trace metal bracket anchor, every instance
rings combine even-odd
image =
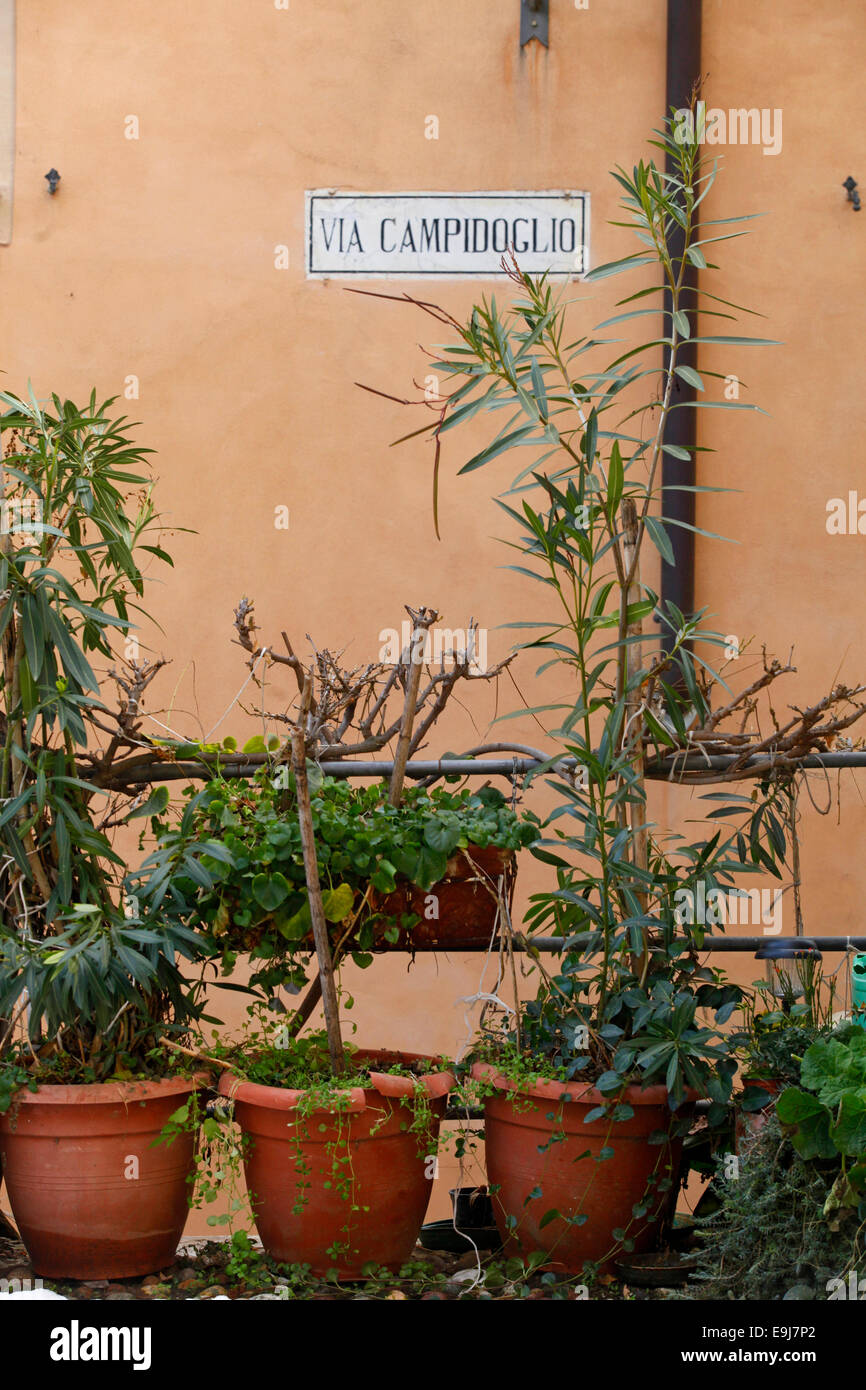
[[[521,49],[533,39],[538,39],[543,46],[549,47],[549,0],[521,0],[521,18],[520,43]]]

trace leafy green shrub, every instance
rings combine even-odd
[[[825,1206],[826,1214],[854,1212],[861,1222],[866,1222],[866,1032],[850,1024],[844,1034],[815,1041],[803,1057],[800,1076],[801,1088],[792,1087],[782,1093],[777,1104],[778,1117],[798,1154],[805,1160],[837,1160],[837,1175]]]
[[[740,1059],[744,1089],[738,1099],[739,1109],[747,1113],[763,1110],[768,1102],[768,1090],[760,1083],[769,1081],[785,1084],[799,1083],[802,1059],[811,1045],[819,1038],[831,1033],[832,1023],[816,1022],[807,1005],[794,1005],[789,1014],[779,1009],[752,1015],[748,1022],[747,1041]]]
[[[26,401],[0,392],[0,431],[6,445],[0,477],[0,630],[0,848],[4,861],[4,890],[0,897],[0,931],[45,936],[76,901],[101,906],[119,898],[118,888],[124,867],[103,828],[104,810],[94,815],[93,804],[106,795],[82,777],[76,759],[100,740],[104,714],[93,658],[113,663],[118,635],[128,633],[145,589],[140,553],[171,563],[157,541],[160,531],[146,468],[148,451],[132,443],[127,420],[110,418],[111,400],[99,405],[94,395],[83,409],[54,395],[44,411],[34,397]]]
[[[26,1039],[13,1044],[0,1064],[0,1113],[9,1106],[12,1095],[26,1080],[38,1082],[89,1083],[165,1073],[174,1063],[163,1051],[151,1056],[162,1037],[183,1037],[201,1014],[197,986],[188,984],[181,971],[181,960],[193,961],[202,957],[203,938],[179,924],[144,924],[79,904],[55,934],[44,940],[0,934],[0,1018],[21,1022],[26,1010]]]
[[[154,902],[166,896],[227,953],[246,948],[260,959],[292,954],[309,935],[311,924],[293,779],[281,768],[261,771],[253,780],[215,780],[195,796],[179,826],[166,820],[161,825],[159,850],[145,870],[150,876],[146,891]],[[518,817],[498,790],[407,789],[400,807],[389,805],[387,784],[364,786],[324,777],[311,764],[312,815],[326,918],[337,924],[363,906],[356,941],[362,951],[372,945],[374,924],[390,921],[362,898],[370,886],[383,896],[394,891],[402,880],[427,890],[446,875],[450,856],[472,845],[514,851],[538,838],[538,821],[530,815]],[[193,846],[197,855],[190,870]]]
[[[706,826],[686,839],[653,822],[647,803],[646,763],[688,744],[703,727],[718,733],[708,695],[721,678],[708,662],[725,638],[704,625],[705,611],[686,615],[648,585],[647,547],[673,565],[668,493],[662,456],[690,459],[689,452],[666,441],[667,422],[682,408],[726,409],[743,403],[682,400],[682,381],[703,392],[703,379],[682,359],[704,307],[688,282],[688,265],[706,269],[699,208],[716,178],[698,142],[683,141],[670,120],[650,141],[667,160],[667,169],[642,161],[612,174],[624,194],[621,206],[640,243],[635,253],[589,271],[587,283],[653,265],[655,281],[619,299],[620,313],[589,330],[573,322],[574,300],[559,293],[548,276],[524,273],[513,256],[502,263],[517,297],[506,303],[484,296],[461,323],[439,306],[419,305],[453,330],[454,341],[437,348],[436,368],[449,382],[441,413],[426,426],[438,456],[445,430],[496,411],[493,438],[461,465],[460,474],[495,467],[497,501],[514,525],[507,543],[520,559],[513,569],[540,586],[538,612],[515,623],[518,650],[539,658],[538,674],[557,668],[559,702],[529,707],[556,752],[537,770],[558,799],[532,855],[555,870],[555,884],[531,896],[526,931],[561,937],[563,948],[511,1041],[562,1064],[612,1092],[635,1080],[665,1084],[677,1108],[691,1087],[713,1098],[713,1122],[724,1111],[736,1069],[722,1028],[743,994],[700,960],[708,921],[693,905],[727,892],[742,871],[780,876],[787,842],[779,786],[770,775],[756,782],[755,799],[726,791],[707,795]],[[656,362],[659,340],[617,347],[613,362],[598,356],[611,325],[659,311],[630,305],[663,291],[664,370]],[[502,462],[517,447],[531,454],[503,493]],[[763,341],[726,335],[718,342],[750,346]],[[660,624],[664,652],[648,626],[651,617]],[[699,1018],[702,1008],[714,1011],[716,1026]],[[567,758],[581,774],[564,771]]]
[[[816,1040],[816,1031],[805,1019],[799,1020],[780,1014],[762,1015],[759,1020],[760,1027],[750,1037],[749,1045],[743,1060],[743,1072],[746,1077],[779,1080],[792,1083],[799,1080],[801,1060],[808,1049]]]
[[[852,1212],[832,1206],[832,1195],[839,1171],[838,1164],[804,1159],[783,1136],[777,1115],[770,1114],[764,1126],[744,1147],[739,1163],[739,1177],[724,1182],[721,1208],[699,1223],[702,1238],[697,1270],[687,1296],[702,1299],[776,1300],[791,1296],[826,1298],[828,1282],[863,1262],[862,1220]]]
[[[590,1080],[605,1094],[615,1095],[627,1083],[664,1084],[673,1091],[679,1077],[682,1084],[711,1099],[711,1120],[717,1124],[726,1112],[736,1065],[730,1051],[730,1035],[698,1018],[698,1009],[712,1010],[718,1023],[724,1022],[739,998],[738,989],[709,973],[709,980],[693,982],[684,971],[682,981],[653,978],[641,995],[643,1008],[636,1015],[637,1029],[631,1038],[624,1038],[618,1022],[603,1023],[599,1031],[602,1040],[618,1043],[613,1064],[601,1071],[587,1039],[594,1026],[589,1004],[581,999],[582,981],[567,963],[555,982],[555,997],[542,988],[535,999],[526,1003],[520,1023],[520,1046],[515,1054],[517,1031],[509,1031],[501,1041],[488,1037],[478,1055],[494,1061],[510,1076],[522,1053],[531,1073],[550,1074],[562,1080]]]
[[[27,400],[0,392],[3,456],[0,471],[0,891],[0,1110],[23,1080],[90,1082],[169,1071],[176,1063],[155,1046],[164,1038],[182,1036],[199,1013],[196,988],[185,981],[179,962],[199,958],[202,944],[192,931],[153,912],[145,920],[124,915],[131,884],[123,858],[113,846],[111,829],[164,805],[168,794],[161,788],[144,801],[107,791],[102,779],[119,749],[138,748],[137,720],[142,693],[159,664],[125,654],[126,679],[114,675],[127,697],[118,717],[111,714],[100,693],[98,667],[118,662],[119,638],[128,637],[145,591],[144,561],[172,563],[161,545],[145,450],[133,441],[128,420],[110,416],[111,400],[100,404],[94,394],[82,408],[53,394],[44,409],[31,391]]]

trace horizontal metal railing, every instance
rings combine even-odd
[[[498,776],[510,779],[524,777],[541,766],[555,764],[556,770],[573,771],[581,765],[574,757],[559,758],[553,753],[546,759],[524,756],[505,758],[446,758],[408,761],[405,775],[412,780],[435,779],[445,775],[472,776]],[[168,759],[155,767],[130,768],[123,773],[124,785],[210,778],[217,770],[223,777],[252,777],[266,762],[264,755],[211,755],[199,759],[187,757],[174,761]],[[675,780],[683,773],[724,772],[740,761],[739,755],[675,754],[668,758],[646,762],[645,775],[652,780]],[[393,770],[393,760],[347,760],[324,760],[319,765],[323,774],[337,778],[389,778]],[[834,770],[866,768],[865,749],[807,755],[797,760],[797,767],[806,770]],[[772,753],[766,753],[745,762],[741,770],[745,779],[753,768],[763,771],[772,763]]]
[[[538,758],[515,755],[509,758],[448,757],[406,762],[405,775],[412,780],[436,779],[454,774],[461,777],[499,776],[512,780],[524,777],[546,763]],[[677,772],[724,771],[739,760],[735,755],[680,755],[646,765],[646,776],[676,780]],[[394,765],[393,760],[346,760],[320,762],[321,773],[337,778],[390,778]],[[130,775],[131,781],[196,780],[211,776],[216,769],[213,763],[185,760],[160,766],[158,777],[146,769],[140,777]],[[866,768],[865,749],[813,754],[800,760],[797,765],[807,770],[827,769]],[[708,952],[737,953],[754,952],[774,938],[769,935],[741,937],[711,935],[704,938],[702,949]],[[866,952],[866,936],[839,936],[809,937],[821,951],[845,953],[849,948]],[[218,759],[218,771],[224,777],[251,776],[263,766],[263,758],[239,759],[236,755]],[[540,936],[529,938],[515,932],[513,940],[515,949],[524,952],[530,949],[545,953],[562,952],[566,938]],[[454,953],[475,952],[489,948],[476,942],[456,943],[446,948]],[[580,764],[576,758],[556,759],[555,771],[575,770]],[[764,767],[768,758],[764,755],[756,761]],[[429,945],[423,951],[447,949]],[[748,762],[742,771],[748,775]]]
[[[701,947],[701,951],[722,952],[754,952],[776,939],[780,939],[778,934],[761,936],[731,937],[714,935],[705,937]],[[837,936],[819,936],[807,935],[807,939],[821,951],[845,953],[849,948],[858,951],[866,951],[866,936],[846,936],[841,934]],[[562,952],[569,938],[544,936],[530,937],[514,933],[514,949],[522,951],[536,949],[542,952]]]

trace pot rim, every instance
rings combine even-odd
[[[603,1094],[591,1083],[562,1082],[550,1079],[540,1079],[536,1081],[514,1081],[500,1073],[493,1064],[485,1062],[474,1062],[471,1069],[471,1076],[477,1080],[487,1080],[500,1090],[515,1092],[538,1099],[561,1100],[567,1097],[569,1103],[600,1105],[624,1101],[631,1105],[654,1105],[667,1107],[669,1094],[667,1087],[659,1083],[645,1087],[630,1085],[614,1096]],[[699,1093],[687,1087],[685,1093],[685,1103],[691,1103],[699,1098]]]
[[[204,1069],[187,1076],[173,1076],[151,1080],[138,1080],[101,1083],[61,1084],[40,1083],[36,1091],[31,1091],[26,1084],[14,1094],[12,1105],[27,1104],[76,1105],[125,1103],[158,1098],[209,1087],[212,1083],[212,1074]],[[0,1123],[6,1116],[0,1114]]]
[[[464,846],[458,846],[448,857],[445,873],[431,887],[430,892],[437,886],[446,884],[454,886],[474,883],[478,881],[475,871],[477,866],[485,878],[492,877],[482,864],[472,862],[484,856],[496,859],[500,872],[516,872],[517,850],[488,844],[484,846],[471,843]],[[416,892],[423,894],[424,890],[404,875],[398,873],[395,888],[387,891],[376,890],[376,901],[386,901],[397,894]],[[469,873],[460,873],[461,868],[469,868]]]
[[[425,1090],[431,1100],[446,1096],[456,1085],[456,1079],[442,1057],[377,1049],[359,1049],[354,1055],[355,1059],[376,1058],[388,1058],[408,1064],[420,1061],[439,1063],[442,1069],[414,1078],[376,1071],[370,1071],[370,1087],[347,1087],[343,1094],[348,1095],[347,1113],[356,1113],[370,1106],[377,1095],[393,1098],[412,1097],[418,1088]],[[298,1107],[310,1088],[292,1089],[245,1081],[234,1073],[225,1070],[220,1077],[217,1090],[221,1096],[272,1110],[290,1110]],[[316,1109],[330,1113],[332,1108],[324,1105]]]
[[[785,1080],[777,1076],[767,1077],[762,1077],[749,1073],[742,1073],[740,1079],[744,1086],[752,1086],[767,1090],[780,1089],[797,1085],[797,1083]]]

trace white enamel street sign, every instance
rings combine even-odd
[[[581,275],[589,269],[589,193],[577,192],[397,193],[337,193],[321,189],[306,193],[306,267],[308,277],[366,278],[483,277],[502,275],[501,258],[512,249],[522,269],[535,273],[548,270],[557,275]]]

